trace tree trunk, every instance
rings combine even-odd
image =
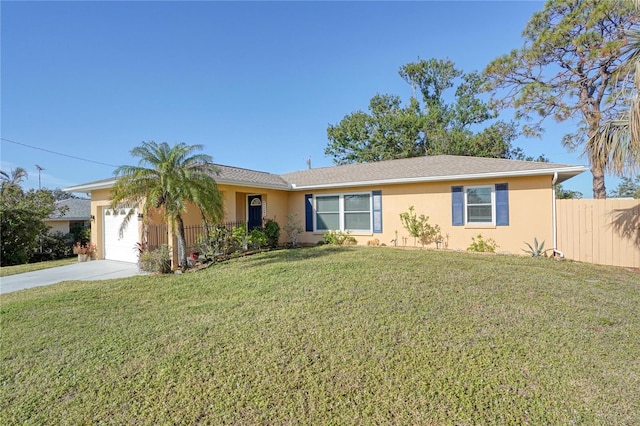
[[[180,215],[176,216],[177,226],[177,231],[178,253],[178,260],[180,268],[185,269],[188,265],[186,249],[186,243],[184,225],[183,221]]]
[[[204,228],[204,238],[207,245],[210,245],[211,243],[210,233],[209,224],[206,218],[203,214],[202,219],[202,224]]]
[[[593,165],[591,170],[593,178],[593,199],[605,199],[606,197],[605,178],[604,167],[600,166]]]
[[[600,118],[601,116],[599,108],[594,109],[596,110],[584,114],[589,124],[588,140],[586,144],[590,144],[588,148],[592,177],[592,181],[593,199],[606,199],[605,176],[605,172],[609,155],[609,153],[598,152],[598,149],[591,142],[597,140],[598,132],[600,128]]]

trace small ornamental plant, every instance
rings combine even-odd
[[[416,244],[416,240],[419,240],[423,247],[426,245],[436,242],[440,242],[442,239],[441,233],[439,225],[435,225],[433,226],[428,223],[429,217],[424,215],[417,216],[414,210],[414,206],[410,206],[408,212],[401,213],[400,216],[401,221],[404,227],[414,239],[414,247]]]
[[[484,239],[482,235],[478,233],[477,237],[472,237],[472,243],[467,249],[468,251],[477,252],[483,252],[494,253],[497,247],[499,247],[496,242],[492,238]]]
[[[524,243],[528,246],[528,250],[522,249],[522,250],[533,257],[546,257],[548,252],[553,250],[551,249],[544,249],[545,241],[539,244],[537,238],[534,238],[534,244],[532,245],[526,242]]]
[[[344,231],[340,231],[334,230],[336,231],[327,231],[323,236],[323,240],[322,240],[324,244],[339,245],[356,245],[357,241],[354,237],[350,235],[350,231],[342,232]]]
[[[278,246],[280,235],[280,227],[277,221],[271,219],[267,219],[264,226],[264,234],[266,235],[268,242],[268,247],[276,249]]]
[[[165,274],[170,273],[172,269],[171,266],[171,252],[166,244],[152,250],[146,249],[140,254],[139,261],[139,269],[145,272]]]
[[[78,241],[73,247],[73,254],[80,255],[80,254],[85,255],[87,255],[92,257],[96,252],[96,248],[95,244],[90,243],[82,244]]]
[[[291,213],[286,216],[287,222],[283,229],[287,234],[291,247],[296,247],[298,242],[298,235],[304,231],[299,222],[297,218],[297,213]]]

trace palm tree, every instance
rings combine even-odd
[[[142,206],[142,211],[146,213],[155,209],[161,209],[171,224],[177,228],[179,266],[183,268],[187,267],[186,243],[182,216],[190,204],[199,209],[203,218],[212,221],[221,220],[223,213],[223,198],[212,175],[216,170],[211,163],[212,159],[209,155],[193,153],[203,149],[202,145],[188,145],[181,143],[171,146],[166,141],[159,144],[150,140],[131,150],[132,156],[140,158],[138,166],[120,166],[115,172],[117,179],[113,189],[111,206],[115,208],[120,205],[125,204]],[[127,225],[134,211],[130,209],[123,223],[123,227]]]
[[[619,88],[613,92],[613,99],[622,98],[626,100],[628,109],[623,112],[619,117],[606,121],[600,128],[597,134],[589,140],[586,146],[593,154],[597,162],[604,165],[609,172],[621,176],[632,174],[640,171],[640,28],[636,27],[627,32],[627,43],[623,52],[625,59],[615,70],[612,80]],[[636,7],[640,10],[640,0],[634,0]],[[626,81],[633,81],[632,85],[618,83]],[[632,87],[631,92],[626,88]]]
[[[19,186],[24,179],[28,178],[27,170],[21,167],[17,167],[10,172],[10,173],[0,170],[0,176],[2,191],[7,187],[15,187]]]

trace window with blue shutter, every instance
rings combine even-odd
[[[305,194],[305,232],[313,232],[313,198],[312,194]]]
[[[509,226],[509,213],[508,190],[508,183],[503,183],[495,185],[496,219],[496,226]]]
[[[462,186],[454,186],[451,188],[452,198],[452,226],[460,226],[464,225],[464,194]]]

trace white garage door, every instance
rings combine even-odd
[[[104,229],[104,255],[105,259],[137,263],[137,255],[136,244],[138,241],[138,228],[137,210],[136,208],[129,222],[122,235],[120,235],[120,227],[127,213],[131,209],[127,208],[122,208],[118,209],[104,209],[103,217]]]

